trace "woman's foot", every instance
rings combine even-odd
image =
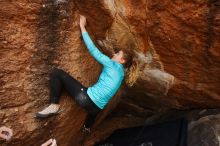
[[[59,104],[50,104],[50,105],[41,111],[36,114],[36,117],[39,118],[45,118],[49,117],[58,113],[59,109]]]

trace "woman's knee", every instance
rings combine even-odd
[[[55,68],[50,75],[51,78],[55,76],[59,76],[63,74],[64,73],[66,73],[61,69]]]

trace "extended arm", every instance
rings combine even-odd
[[[105,66],[105,65],[107,66],[110,62],[111,64],[111,59],[107,56],[100,52],[98,48],[95,46],[88,33],[86,30],[85,26],[86,24],[86,18],[84,16],[80,16],[80,22],[81,34],[82,32],[83,39],[89,51],[94,58],[101,64]]]

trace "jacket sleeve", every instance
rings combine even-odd
[[[84,41],[88,49],[91,54],[98,62],[104,66],[107,66],[112,62],[110,58],[99,51],[99,49],[95,46],[88,33],[89,32],[83,32],[82,35]]]

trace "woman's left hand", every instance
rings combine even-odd
[[[80,15],[80,25],[81,27],[85,27],[86,25],[86,17],[82,15]]]

